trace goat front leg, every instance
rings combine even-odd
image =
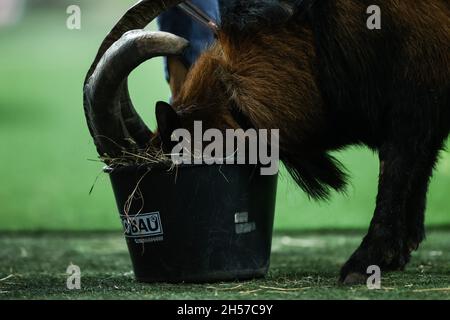
[[[380,148],[380,172],[378,192],[375,212],[368,231],[360,246],[341,269],[340,280],[345,284],[359,283],[368,278],[366,273],[368,266],[375,265],[379,266],[382,271],[387,271],[403,269],[409,259],[409,252],[406,242],[408,234],[406,219],[406,210],[410,194],[411,178],[415,170],[416,160],[413,152],[404,147],[391,144]]]
[[[425,229],[424,225],[427,194],[430,181],[436,162],[437,162],[439,150],[442,148],[442,144],[435,145],[431,144],[429,147],[422,146],[417,154],[414,170],[411,176],[410,193],[406,207],[406,213],[407,217],[406,222],[407,229],[406,246],[405,250],[407,250],[406,255],[417,249],[425,237]]]

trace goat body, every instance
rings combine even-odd
[[[187,127],[195,120],[201,120],[208,126],[220,128],[238,127],[229,110],[238,109],[255,128],[280,128],[280,156],[297,183],[313,198],[328,198],[330,188],[340,190],[344,189],[346,176],[341,166],[328,152],[341,149],[349,145],[365,145],[378,152],[382,166],[375,215],[368,233],[360,247],[343,268],[341,275],[343,281],[352,282],[356,275],[364,274],[368,265],[377,264],[385,270],[402,269],[408,261],[412,250],[416,249],[424,237],[423,221],[428,183],[439,152],[450,130],[450,49],[450,14],[449,3],[443,0],[423,1],[406,1],[384,0],[374,1],[331,0],[317,2],[306,15],[295,16],[279,25],[285,19],[265,19],[259,13],[268,11],[264,6],[264,1],[249,1],[224,10],[224,19],[217,43],[203,54],[190,72],[173,105],[179,116],[180,125]],[[370,30],[366,26],[368,5],[378,4],[382,13],[382,29]],[[248,28],[242,27],[242,21],[252,21],[253,25]],[[258,10],[252,8],[253,2],[258,2]],[[256,28],[255,24],[273,21]],[[274,1],[267,1],[267,6],[274,6]]]

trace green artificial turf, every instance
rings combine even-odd
[[[84,119],[82,101],[82,85],[85,74],[102,40],[113,24],[135,0],[111,2],[107,0],[89,1],[85,0],[71,1],[57,1],[52,9],[37,9],[31,6],[22,20],[17,25],[0,29],[0,168],[0,230],[119,230],[120,224],[107,175],[101,174],[102,163],[89,161],[97,156]],[[277,200],[276,229],[356,228],[366,229],[373,213],[378,171],[376,157],[366,149],[351,149],[339,154],[339,158],[347,166],[352,177],[347,195],[334,195],[329,203],[311,202],[295,185],[283,169],[280,181]],[[146,63],[131,75],[130,90],[136,105],[143,117],[154,128],[154,101],[168,99],[169,93],[162,70],[162,59],[157,59]],[[450,189],[450,154],[444,152],[431,186],[427,224],[435,226],[450,223],[449,205]],[[79,4],[82,12],[81,30],[67,30],[66,25],[66,9],[69,4]],[[97,176],[100,176],[90,197],[88,193]]]
[[[271,268],[268,276],[264,279],[242,282],[203,284],[146,284],[138,283],[134,280],[130,261],[124,239],[120,232],[108,233],[68,233],[64,232],[44,233],[1,233],[0,241],[0,299],[264,299],[450,299],[450,230],[441,229],[428,232],[428,238],[419,251],[415,253],[405,272],[382,274],[382,290],[370,290],[364,285],[349,287],[337,285],[337,276],[340,267],[359,243],[363,234],[359,232],[290,232],[278,233],[274,236]],[[66,285],[67,275],[65,270],[72,263],[81,268],[81,290],[67,290]]]

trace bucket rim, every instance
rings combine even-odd
[[[235,164],[237,163],[229,164],[225,163],[221,164],[208,164],[204,163],[198,164],[176,164],[169,165],[166,163],[157,163],[153,164],[147,163],[139,164],[123,165],[113,166],[107,165],[103,167],[103,172],[108,174],[112,174],[114,172],[119,171],[140,170],[145,169],[149,169],[153,171],[167,171],[175,169],[179,170],[182,169],[187,169],[207,167],[214,167],[233,166],[246,168],[250,167],[254,167],[256,169],[261,166],[258,164]]]

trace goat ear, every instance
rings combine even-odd
[[[172,142],[171,139],[173,132],[181,127],[181,122],[176,112],[170,104],[163,102],[157,102],[156,107],[156,118],[158,126],[158,130],[161,138],[162,146],[164,152],[170,152],[175,144],[175,142]]]

